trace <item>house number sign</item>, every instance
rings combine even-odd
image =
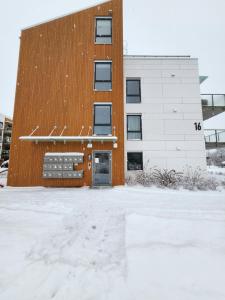
[[[201,131],[202,129],[201,123],[199,122],[197,123],[196,121],[194,124],[196,132],[197,131]]]

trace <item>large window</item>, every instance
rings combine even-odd
[[[112,134],[112,109],[111,104],[95,104],[94,107],[94,134],[99,135],[108,135]]]
[[[140,79],[127,79],[126,82],[126,102],[129,103],[140,103],[141,101],[141,83]]]
[[[142,124],[141,115],[127,115],[127,139],[130,140],[141,140],[142,138]]]
[[[127,155],[127,170],[143,170],[143,153],[139,152],[128,152]]]
[[[95,90],[100,91],[108,91],[112,90],[112,62],[102,61],[104,62],[95,62],[95,87],[94,85]]]
[[[96,25],[95,38],[95,42],[98,44],[111,44],[112,42],[112,18],[110,17],[97,17],[96,20]]]

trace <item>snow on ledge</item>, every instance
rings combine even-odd
[[[52,153],[45,153],[45,156],[84,156],[84,153],[74,152],[62,153],[64,152],[58,153],[50,152]]]
[[[86,141],[91,142],[103,142],[101,141],[110,142],[115,142],[119,139],[115,136],[22,136],[18,138],[21,140],[27,141],[42,142],[82,142]]]

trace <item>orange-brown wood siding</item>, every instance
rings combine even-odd
[[[14,111],[13,137],[11,148],[8,185],[13,186],[75,186],[92,185],[92,170],[88,170],[88,161],[87,156],[94,150],[112,150],[112,185],[124,185],[124,115],[123,92],[123,33],[122,0],[113,0],[103,4],[22,31],[16,95]],[[19,140],[20,136],[29,135],[36,126],[40,126],[35,135],[49,135],[54,126],[58,126],[53,135],[59,135],[63,128],[68,126],[63,135],[79,135],[82,126],[85,126],[82,135],[87,135],[89,126],[93,126],[93,102],[112,102],[112,126],[116,126],[116,134],[118,138],[118,149],[113,149],[112,143],[93,143],[93,149],[87,149],[87,143],[69,143],[65,144],[59,143],[41,143],[37,144]],[[43,165],[43,157],[46,152],[83,152],[85,156],[83,167],[85,176],[82,180],[76,179],[42,179]],[[113,75],[112,84],[112,92],[97,92],[93,91],[94,75],[94,60],[112,60]],[[109,16],[112,9],[113,27],[113,40],[112,45],[95,45],[94,41],[95,23],[95,16]]]

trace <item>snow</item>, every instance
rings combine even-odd
[[[92,142],[90,141],[102,142],[100,141],[112,142],[116,142],[118,138],[115,136],[110,135],[106,136],[22,136],[18,138],[21,140],[27,141],[44,142],[54,141],[57,142],[72,142],[76,141],[78,142],[87,141]]]
[[[208,173],[218,175],[218,174],[221,175],[225,175],[225,168],[220,167],[211,165],[212,166],[207,166],[208,172]]]
[[[204,122],[204,129],[207,130],[211,130],[209,129],[216,130],[225,129],[225,112],[224,112],[222,113],[221,113],[205,121]]]
[[[207,166],[207,170],[209,175],[210,176],[214,178],[221,184],[223,182],[225,182],[225,168],[220,167],[211,165],[212,166]]]
[[[59,153],[49,152],[50,153],[45,153],[45,156],[84,156],[84,153],[74,152],[70,152],[66,153],[66,152]]]
[[[1,185],[5,186],[7,182],[7,179],[8,169],[4,168],[0,168],[0,185]]]
[[[137,187],[119,187],[111,189],[91,189],[5,188],[0,190],[0,299],[34,300],[71,300],[75,299],[84,300],[166,300],[215,300],[225,299],[225,192],[194,192],[165,190]]]

